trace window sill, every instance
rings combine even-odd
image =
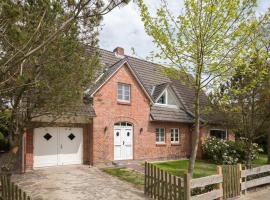
[[[171,143],[171,146],[180,146],[180,143]]]
[[[131,102],[119,101],[118,99],[117,104],[124,105],[131,105]]]
[[[166,143],[156,143],[156,146],[166,146]]]

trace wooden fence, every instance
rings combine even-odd
[[[1,182],[0,199],[3,200],[31,200],[31,198],[23,191],[16,185],[12,182],[10,180],[7,176],[3,176],[2,174],[1,178]]]
[[[217,167],[217,174],[215,175],[200,178],[192,179],[189,174],[185,174],[184,179],[172,175],[165,171],[158,168],[153,164],[145,163],[145,186],[144,190],[146,195],[154,199],[163,200],[206,200],[223,199],[234,198],[242,195],[243,190],[245,195],[246,189],[270,183],[270,165],[267,165],[251,169],[243,170],[241,164],[235,165],[226,165]],[[206,192],[198,194],[192,196],[192,191],[197,188],[205,189]],[[264,173],[268,173],[263,176],[258,178],[256,177],[251,180],[249,180],[251,176],[263,174]],[[206,190],[207,186],[211,186],[211,190]]]
[[[223,165],[222,167],[223,183],[223,195],[224,199],[236,197],[241,195],[240,181],[241,177],[240,178],[241,170],[242,168],[240,164],[238,165]]]
[[[242,180],[241,181],[241,190],[245,193],[247,189],[260,186],[262,185],[269,184],[270,182],[270,165],[265,165],[263,166],[250,169],[242,170],[241,171],[241,179],[244,179]],[[268,173],[261,177],[259,177],[257,178],[256,176],[262,175],[264,173]],[[251,176],[255,176],[253,179],[249,180],[249,176],[250,178]]]
[[[186,185],[190,185],[186,188],[188,188],[186,198],[186,200],[212,200],[221,198],[223,195],[223,190],[222,185],[223,179],[221,167],[217,167],[217,174],[215,175],[199,178],[193,179],[191,179],[189,174],[186,174],[185,177],[185,181]],[[199,188],[203,188],[210,185],[214,185],[214,189],[205,193],[200,194],[192,196],[191,197],[191,193],[192,189]]]
[[[158,168],[154,165],[149,163],[145,163],[145,184],[144,191],[146,195],[154,199],[163,200],[184,200],[184,187],[183,181],[184,180],[179,177],[174,176],[165,171]]]

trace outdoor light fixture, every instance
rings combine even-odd
[[[144,132],[143,131],[143,128],[140,128],[140,133]]]
[[[109,127],[105,126],[104,131],[104,133],[106,133],[108,128]]]

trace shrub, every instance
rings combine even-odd
[[[203,153],[203,155],[205,158],[210,160],[216,164],[230,164],[245,163],[248,159],[248,144],[246,140],[245,139],[241,139],[237,141],[228,141],[219,139],[212,137],[206,140],[202,147]],[[256,143],[251,144],[251,151],[250,149],[251,155],[251,160],[252,160],[256,159],[261,151],[262,151]]]
[[[9,147],[8,141],[5,137],[3,133],[0,132],[0,152],[3,151],[8,151]]]

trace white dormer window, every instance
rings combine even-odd
[[[170,90],[166,89],[165,89],[163,93],[157,98],[156,105],[160,106],[164,106],[168,107],[177,108],[177,101],[173,94]]]
[[[160,97],[157,102],[157,103],[162,104],[167,104],[167,91],[165,91]]]

